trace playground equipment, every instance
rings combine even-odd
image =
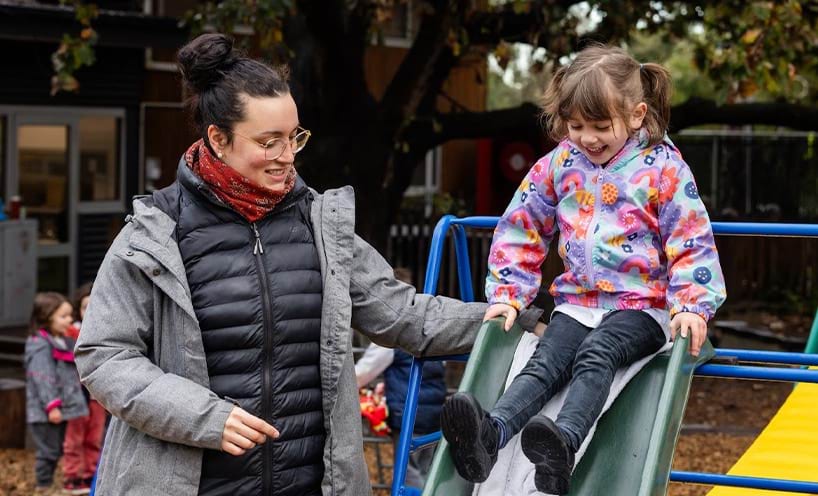
[[[811,477],[818,473],[818,431],[812,413],[818,400],[818,370],[770,367],[763,364],[818,366],[818,319],[818,313],[805,354],[745,350],[713,349],[708,342],[697,359],[687,354],[687,339],[677,339],[671,351],[658,355],[628,384],[612,407],[600,420],[595,435],[573,475],[571,495],[658,495],[666,493],[669,480],[745,489],[741,492],[711,492],[715,495],[758,494],[746,489],[761,489],[787,492],[818,493],[818,483],[788,479]],[[671,471],[672,459],[693,374],[714,377],[787,381],[809,383],[800,385],[751,448],[728,475]],[[392,496],[413,496],[421,494],[421,489],[404,486],[409,451],[439,441],[430,474],[422,494],[454,496],[471,494],[472,485],[458,476],[448,454],[448,446],[438,432],[415,438],[412,434],[423,363],[430,360],[469,360],[459,389],[472,392],[486,408],[492,406],[502,392],[511,362],[522,332],[517,326],[508,333],[501,332],[499,322],[487,322],[480,330],[472,354],[413,360],[399,444],[395,457]],[[465,227],[493,228],[499,218],[445,216],[439,222],[433,235],[423,292],[433,294],[436,289],[440,271],[444,241],[450,229],[453,233],[459,286],[462,301],[474,301]],[[716,235],[779,236],[818,237],[818,225],[739,223],[716,223],[712,225]],[[799,447],[798,455],[787,454],[771,464],[769,455],[782,449]],[[738,476],[733,473],[753,473],[757,476]]]

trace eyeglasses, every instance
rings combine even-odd
[[[299,126],[296,130],[298,131],[295,136],[288,138],[272,138],[263,143],[257,141],[251,138],[235,132],[232,133],[255,143],[265,149],[265,160],[272,161],[278,159],[284,152],[289,144],[294,155],[300,152],[306,145],[311,135],[311,132]]]

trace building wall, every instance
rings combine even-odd
[[[123,188],[117,205],[102,212],[72,213],[77,218],[75,236],[72,240],[76,255],[69,270],[71,283],[79,284],[93,277],[111,240],[122,224],[125,210],[129,207],[131,197],[139,192],[139,106],[144,70],[143,50],[136,48],[96,47],[96,64],[77,71],[76,75],[81,85],[78,92],[52,96],[50,84],[52,73],[51,55],[57,47],[56,43],[2,39],[0,45],[4,58],[3,66],[9,69],[0,80],[0,105],[24,115],[29,112],[47,116],[49,109],[54,109],[54,115],[76,112],[96,108],[124,110],[124,134],[114,138],[124,137],[124,175]],[[65,279],[58,278],[61,290],[72,291],[71,284],[64,288]],[[3,175],[17,163],[4,163]],[[12,161],[16,161],[16,155],[10,155]],[[46,275],[41,269],[41,276]]]

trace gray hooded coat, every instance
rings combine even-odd
[[[133,216],[114,241],[99,270],[76,350],[76,361],[84,385],[115,416],[109,428],[98,474],[97,495],[196,495],[198,490],[203,449],[219,449],[224,425],[233,405],[211,392],[200,329],[194,313],[184,266],[173,236],[175,221],[148,201],[135,200]],[[391,267],[372,247],[354,234],[354,194],[350,187],[314,194],[311,217],[323,280],[320,355],[321,384],[325,430],[323,494],[327,496],[360,496],[372,494],[363,454],[360,412],[351,348],[350,328],[354,327],[382,346],[402,348],[417,356],[438,355],[469,352],[487,305],[416,293],[415,289],[394,279]],[[541,311],[533,310],[521,313],[520,324],[532,331]]]
[[[54,408],[59,408],[64,421],[88,415],[87,403],[78,377],[73,354],[70,348],[74,341],[66,337],[62,345],[44,330],[38,330],[26,340],[24,360],[26,373],[26,415],[28,423],[48,423],[48,412]]]

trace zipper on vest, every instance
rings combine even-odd
[[[251,223],[252,227],[255,237],[255,243],[253,253],[254,255],[258,255],[259,253],[263,254],[264,252],[262,243],[255,223]]]
[[[252,230],[255,237],[254,258],[262,292],[263,330],[261,411],[262,419],[272,425],[271,410],[272,396],[270,380],[272,372],[270,364],[272,345],[272,320],[271,297],[266,272],[262,255],[264,253],[256,223],[251,223]],[[262,445],[262,476],[263,494],[270,494],[272,468],[272,442],[269,440]]]

